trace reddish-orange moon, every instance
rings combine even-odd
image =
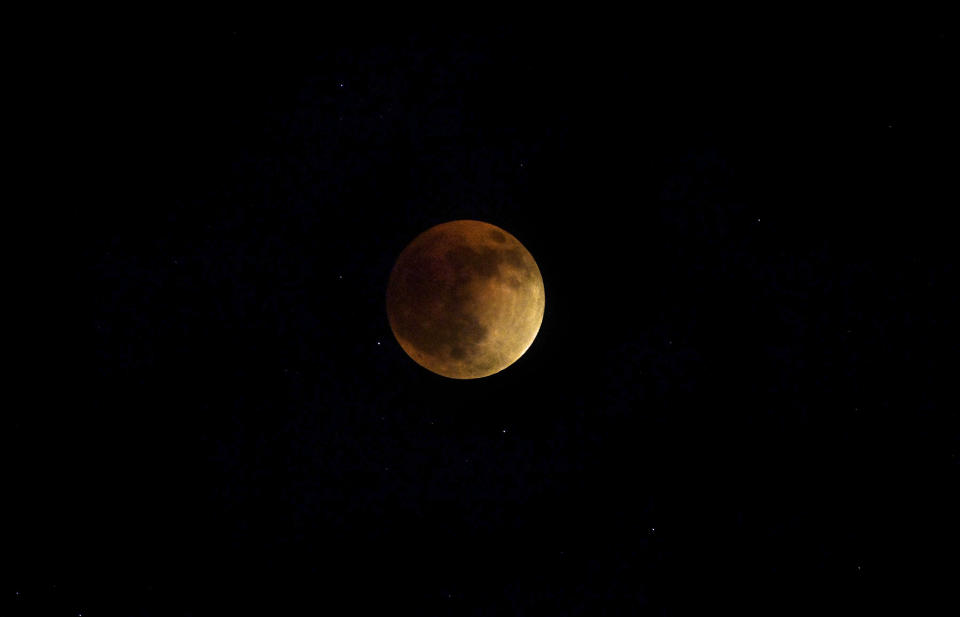
[[[386,297],[386,309],[391,329],[401,347],[416,363],[437,374],[454,379],[469,379],[485,377],[503,370],[519,359],[533,343],[542,323],[545,304],[545,293],[541,273],[533,257],[513,235],[495,225],[475,220],[457,220],[435,226],[418,235],[400,254],[389,278]]]

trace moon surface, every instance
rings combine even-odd
[[[418,235],[400,254],[389,278],[386,297],[387,314],[392,331],[403,350],[416,362],[430,371],[449,378],[471,379],[489,376],[511,365],[527,351],[538,333],[544,316],[545,296],[541,273],[533,257],[515,237],[497,226],[477,220],[456,220],[435,226]]]

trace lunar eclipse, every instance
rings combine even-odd
[[[477,220],[457,220],[435,226],[420,234],[402,251],[390,275],[386,295],[386,309],[391,328],[402,349],[417,363],[436,374],[455,379],[471,379],[489,376],[507,368],[525,353],[538,333],[544,315],[545,295],[542,277],[534,258],[514,236],[497,226]]]

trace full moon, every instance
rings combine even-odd
[[[489,376],[510,366],[527,351],[539,331],[544,314],[545,294],[541,274],[533,257],[515,237],[497,226],[476,220],[456,220],[435,226],[418,235],[400,254],[389,276],[386,298],[386,309],[392,331],[403,350],[417,363],[436,374],[455,379],[471,379]]]

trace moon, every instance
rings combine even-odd
[[[533,257],[513,235],[494,225],[476,220],[456,220],[437,225],[418,235],[400,254],[389,276],[386,298],[386,309],[391,329],[401,347],[416,363],[437,374],[454,379],[475,379],[498,373],[518,360],[530,347],[539,331],[544,316],[545,294],[541,273]]]

